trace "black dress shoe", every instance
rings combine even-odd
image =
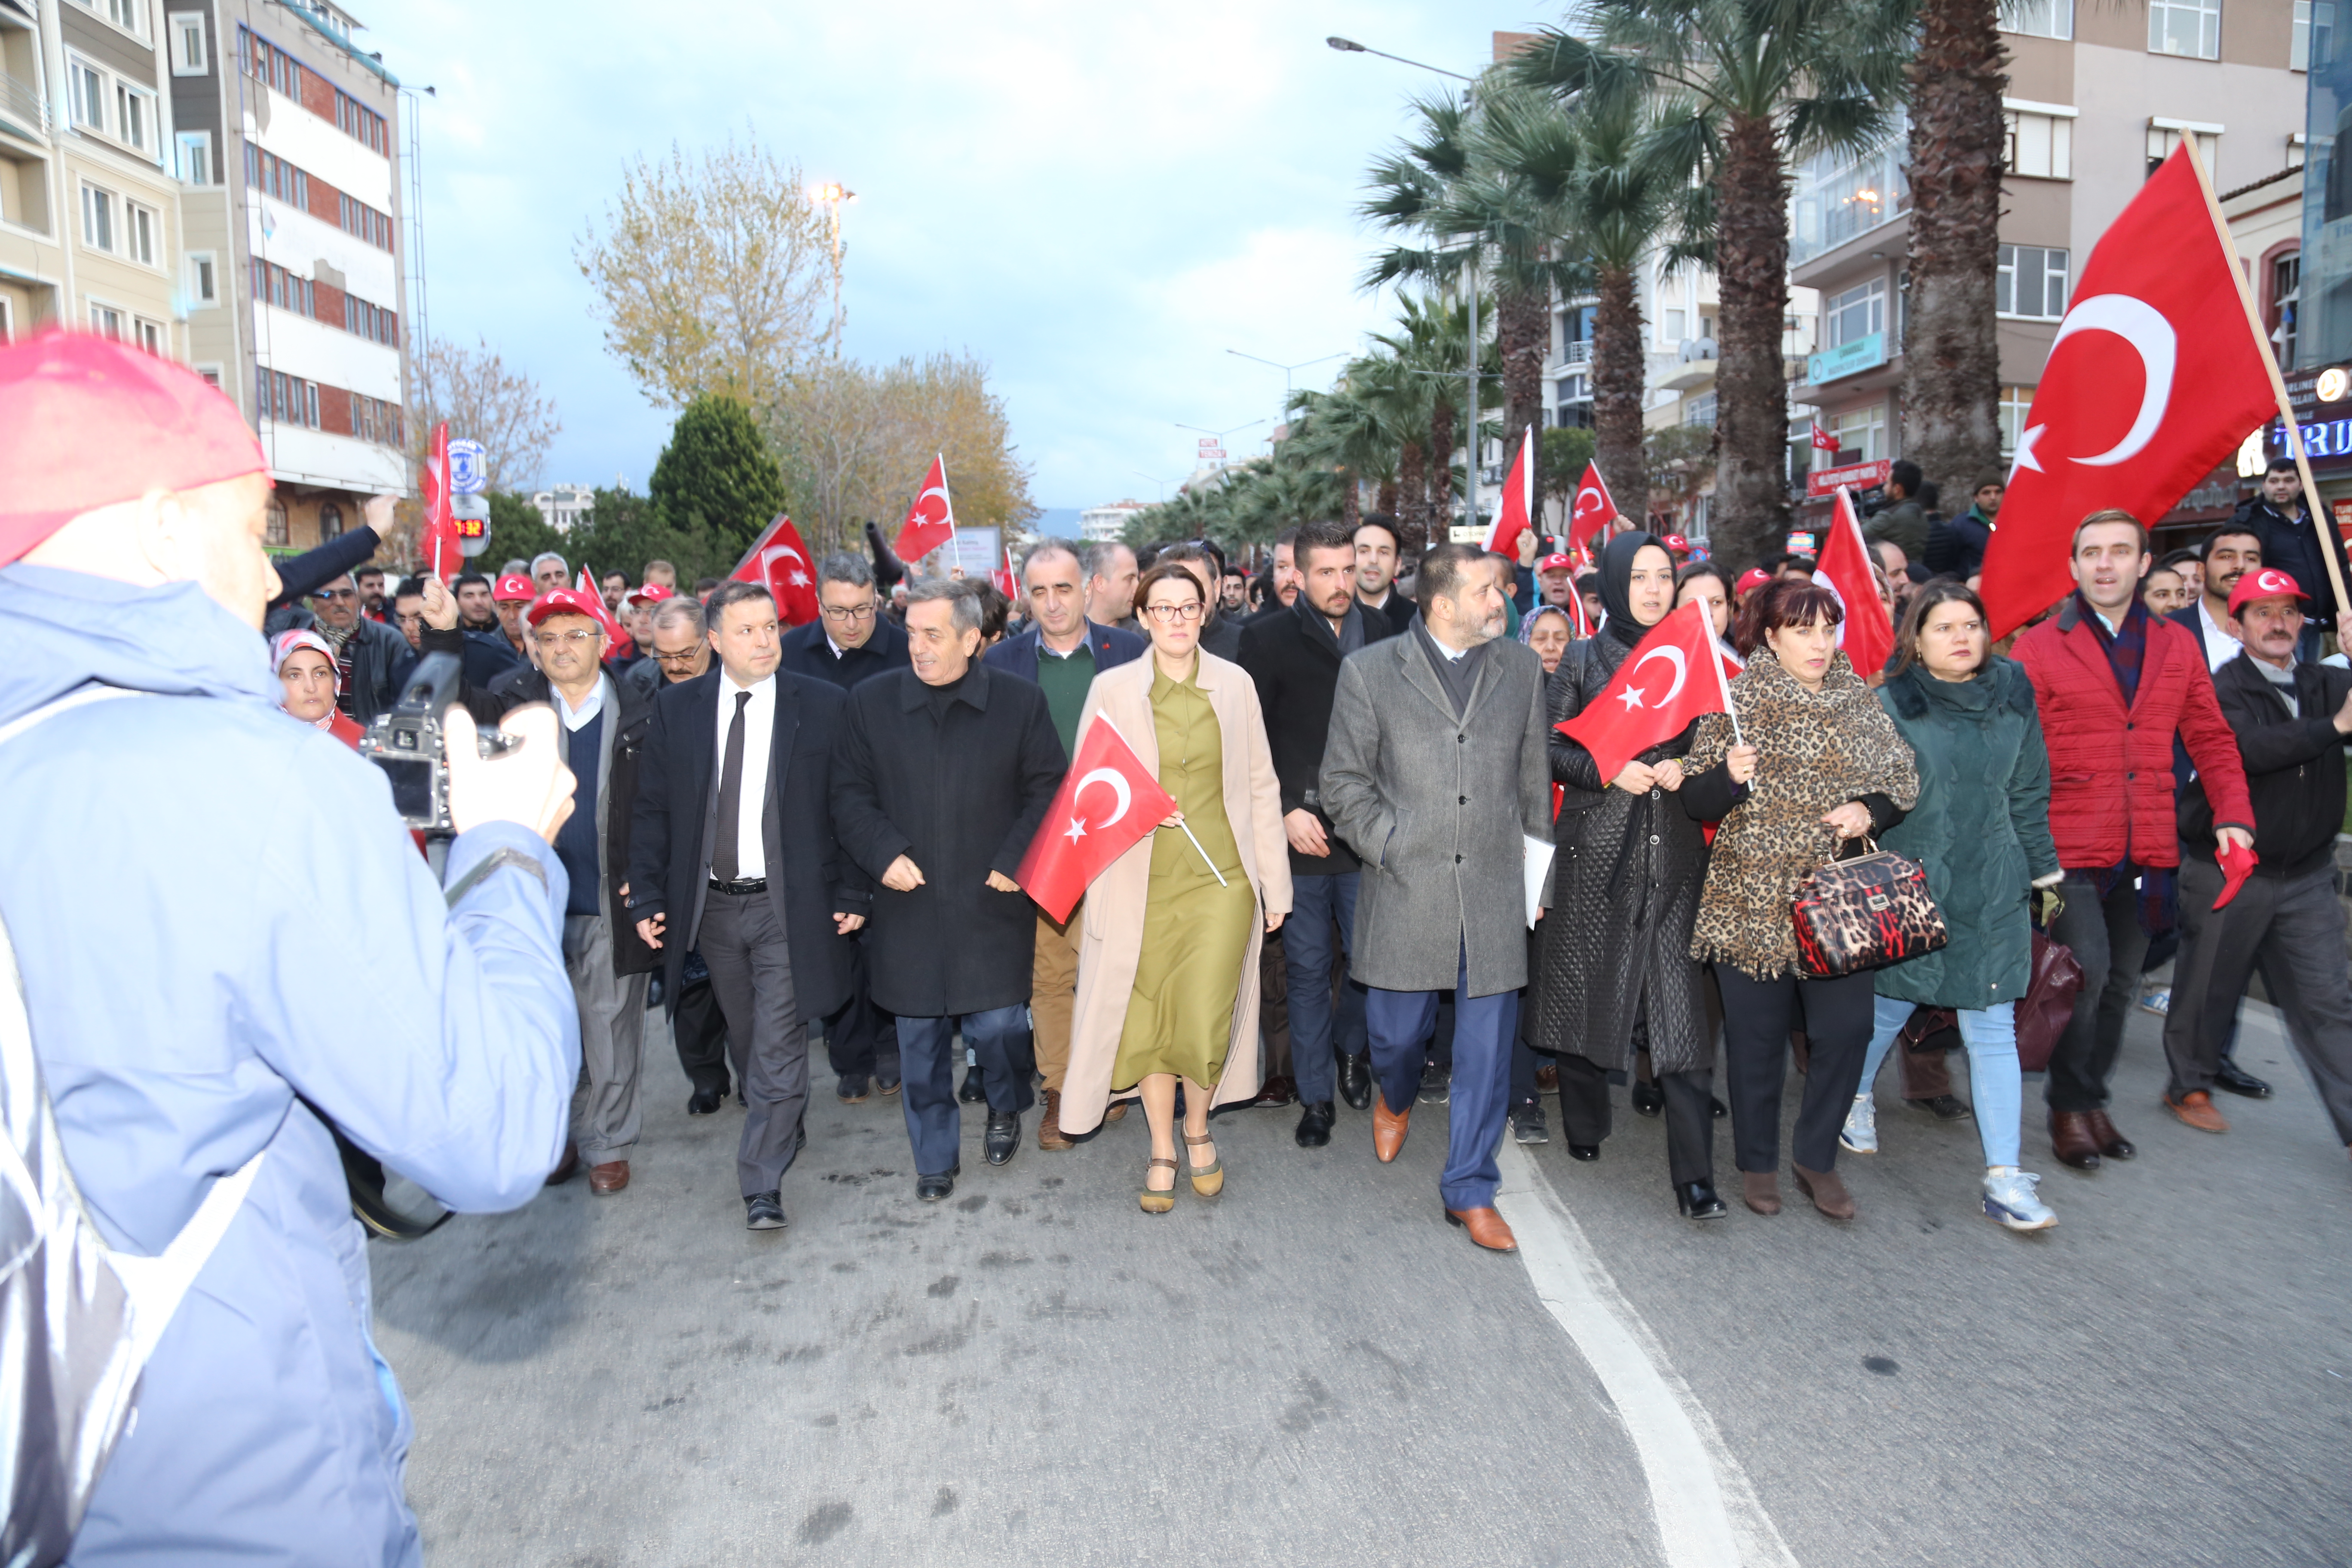
[[[986,1099],[980,1068],[974,1066],[969,1069],[958,1092],[958,1099],[961,1103],[979,1103]]]
[[[1021,1121],[1018,1113],[996,1113],[992,1110],[987,1119],[983,1144],[986,1162],[992,1166],[1003,1166],[1012,1159],[1019,1145],[1021,1135]]]
[[[1372,1079],[1368,1053],[1358,1055],[1341,1054],[1339,1063],[1339,1085],[1340,1096],[1352,1109],[1362,1110],[1370,1109],[1372,1091]]]
[[[867,1077],[858,1074],[845,1074],[840,1078],[836,1091],[838,1100],[845,1104],[861,1104],[868,1098],[870,1086]]]
[[[1631,1086],[1631,1101],[1633,1110],[1638,1114],[1647,1117],[1660,1116],[1664,1108],[1664,1099],[1662,1089],[1653,1082],[1646,1083],[1637,1079]]]
[[[1600,1146],[1574,1143],[1566,1145],[1570,1158],[1580,1163],[1593,1163],[1599,1160],[1601,1152]]]
[[[1692,1182],[1677,1184],[1675,1189],[1679,1211],[1683,1216],[1696,1219],[1709,1219],[1722,1217],[1727,1214],[1727,1206],[1717,1194],[1710,1182]]]
[[[726,1090],[722,1089],[698,1089],[690,1096],[687,1108],[690,1116],[713,1115],[720,1110],[726,1098]]]
[[[960,1165],[945,1173],[919,1175],[916,1191],[919,1199],[935,1202],[943,1200],[952,1194],[956,1178],[960,1172]]]
[[[1939,1121],[1952,1121],[1970,1119],[1973,1113],[1968,1104],[1949,1093],[1906,1102],[1920,1110],[1927,1111]]]
[[[1419,1087],[1418,1102],[1424,1104],[1442,1104],[1450,1102],[1450,1067],[1429,1063],[1424,1068]]]
[[[1331,1101],[1306,1102],[1295,1136],[1298,1146],[1311,1148],[1328,1146],[1334,1120],[1334,1107]]]
[[[2231,1058],[2225,1058],[2221,1060],[2214,1076],[2213,1087],[2242,1097],[2260,1100],[2271,1098],[2273,1091],[2269,1083],[2242,1070]]]
[[[757,1231],[783,1229],[787,1225],[787,1220],[780,1202],[780,1192],[772,1191],[745,1197],[747,1229]]]

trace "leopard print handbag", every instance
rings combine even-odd
[[[1949,940],[1943,918],[1928,889],[1924,868],[1864,838],[1863,855],[1826,864],[1799,883],[1791,910],[1801,970],[1809,978],[1835,978],[1902,962],[1944,947]]]

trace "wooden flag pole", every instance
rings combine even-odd
[[[2183,132],[2182,145],[2200,189],[2241,300],[2249,331],[2257,345],[2269,377],[2315,533],[2335,600],[2339,635],[2352,632],[2352,598],[2348,598],[2339,557],[2342,549],[2340,534],[2322,507],[2291,401],[2269,341],[2262,330],[2257,306],[2196,145],[2194,132]]]

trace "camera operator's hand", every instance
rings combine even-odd
[[[556,717],[551,707],[535,702],[513,710],[502,720],[502,731],[520,743],[496,760],[480,757],[477,728],[469,711],[453,705],[445,717],[450,816],[460,834],[484,823],[504,821],[522,824],[550,843],[573,809],[574,776],[560,758],[555,735]]]
[[[458,606],[446,584],[437,577],[428,573],[424,577],[422,614],[426,626],[437,630],[446,631],[456,628],[458,619]]]

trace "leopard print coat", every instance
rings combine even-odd
[[[1807,692],[1765,647],[1759,647],[1729,689],[1746,742],[1759,751],[1759,767],[1748,795],[1723,818],[1712,852],[1690,951],[1701,962],[1729,963],[1757,980],[1771,980],[1798,970],[1790,906],[1801,880],[1832,858],[1839,839],[1819,818],[1839,805],[1872,794],[1884,795],[1906,812],[1918,797],[1915,753],[1841,651],[1834,657],[1820,691]],[[1687,775],[1704,773],[1722,763],[1734,735],[1726,715],[1704,716],[1685,764]]]

